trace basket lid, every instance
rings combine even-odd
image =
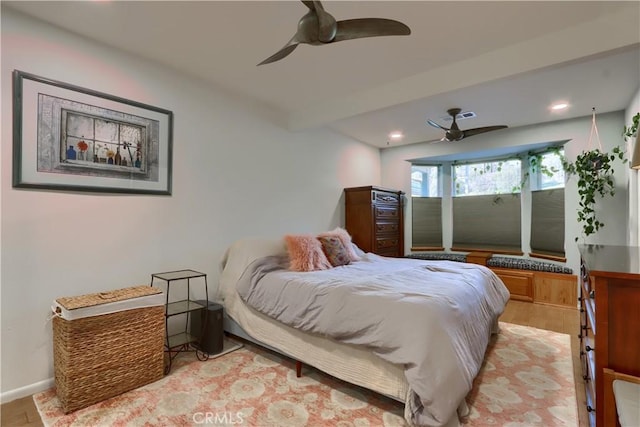
[[[70,297],[62,297],[55,300],[58,304],[68,310],[72,310],[76,309],[104,304],[162,293],[161,289],[147,285],[142,285],[109,291]]]

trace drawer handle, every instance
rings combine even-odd
[[[587,375],[583,375],[583,377],[582,377],[584,381],[589,381],[589,376]]]
[[[584,330],[588,330],[589,328],[589,326],[587,325],[583,325],[582,328]]]
[[[593,408],[589,405],[587,405],[587,412],[595,412],[595,409]]]
[[[378,231],[384,231],[388,229],[389,230],[393,231],[397,231],[398,226],[394,224],[392,225],[388,225],[378,224],[377,227]]]
[[[583,337],[583,335],[582,334],[578,334],[577,336],[579,340],[580,338],[580,341]]]
[[[594,350],[594,348],[589,346],[588,344],[585,348],[586,351],[589,352]]]

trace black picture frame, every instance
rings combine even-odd
[[[171,111],[112,95],[35,75],[18,70],[13,70],[13,164],[12,179],[13,187],[20,188],[71,191],[171,195],[173,115]]]

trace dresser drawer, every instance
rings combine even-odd
[[[400,243],[400,241],[399,236],[394,236],[390,237],[380,237],[376,238],[376,250],[384,250],[394,248],[398,248]]]
[[[400,252],[400,248],[396,246],[397,247],[391,247],[380,249],[378,249],[375,253],[381,256],[392,257],[402,257],[402,255]]]
[[[585,356],[585,366],[586,370],[582,373],[587,376],[589,380],[595,382],[597,376],[595,366],[595,338],[592,334],[588,334],[581,342],[581,346],[580,351],[581,356]]]
[[[580,300],[579,318],[581,331],[581,335],[584,335],[585,330],[590,330],[592,331],[591,323],[586,311],[585,304],[583,299]]]
[[[533,301],[533,273],[501,269],[492,269],[500,278],[508,289],[512,299],[528,301]]]
[[[582,371],[582,377],[585,383],[586,402],[587,410],[590,414],[591,418],[591,412],[596,409],[596,393],[595,391],[597,382],[601,380],[596,373],[595,351],[594,347],[595,337],[587,330],[585,336],[581,341],[580,352],[580,356]]]
[[[594,299],[587,296],[583,295],[581,299],[581,309],[585,310],[581,315],[583,315],[585,319],[585,323],[590,330],[592,334],[596,334],[595,315],[595,306]]]
[[[375,231],[377,236],[382,235],[393,233],[394,234],[398,234],[400,227],[398,222],[378,222],[375,226]]]
[[[400,195],[396,193],[383,192],[379,191],[373,191],[372,200],[377,204],[384,204],[399,205],[400,201]]]
[[[395,206],[376,205],[374,209],[375,211],[375,215],[376,219],[399,219],[399,207]]]

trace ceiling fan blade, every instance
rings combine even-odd
[[[266,64],[275,62],[282,59],[292,53],[298,45],[298,40],[294,37],[282,48],[278,52],[259,63],[258,66]]]
[[[434,127],[438,128],[442,130],[448,131],[449,129],[444,127],[433,121],[429,119],[428,118],[427,123],[430,125]]]
[[[476,128],[469,129],[463,131],[465,139],[467,137],[468,137],[479,134],[496,130],[507,128],[508,126],[504,125],[500,125],[498,126],[491,126]]]
[[[433,140],[427,141],[425,142],[433,144],[443,142],[453,142],[450,140],[446,138],[448,137],[445,136],[440,139]]]
[[[315,4],[313,4],[317,2],[311,1],[309,1],[301,0],[303,4],[305,4],[311,11],[315,11],[316,9]]]
[[[317,14],[319,28],[318,29],[318,39],[322,42],[327,43],[333,41],[334,38],[337,32],[337,24],[335,18],[330,14],[325,11],[320,1],[313,1],[315,8],[316,16]]]
[[[380,36],[407,35],[411,34],[410,28],[401,22],[389,19],[379,18],[363,18],[359,19],[354,19],[338,21],[336,34],[333,41],[340,41],[354,39]]]

